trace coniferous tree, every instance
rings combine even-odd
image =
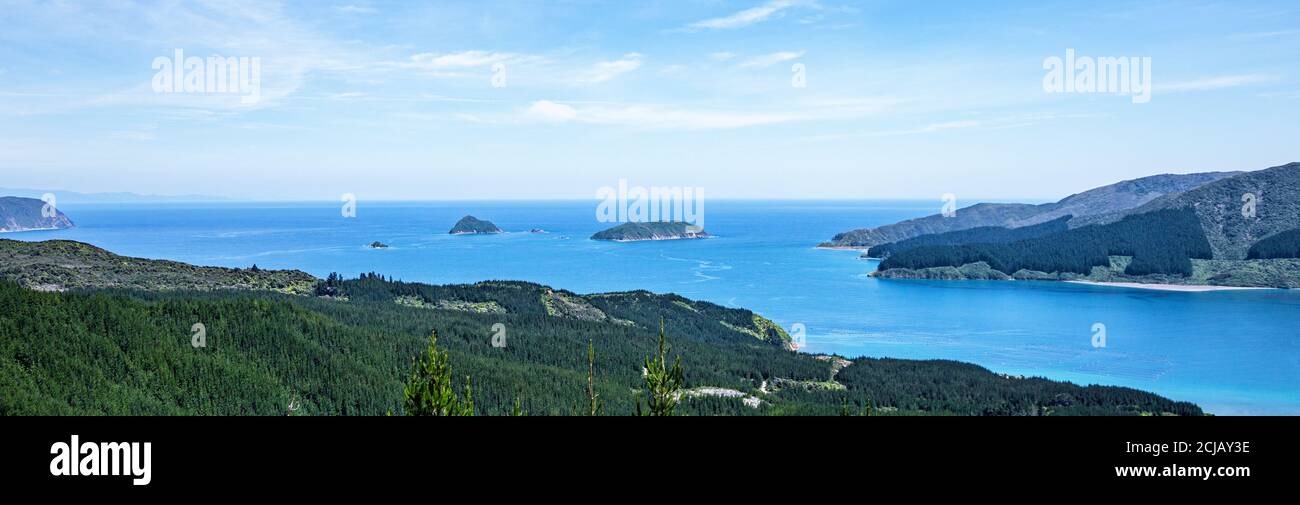
[[[672,367],[668,368],[667,361],[668,348],[666,349],[664,324],[661,319],[661,328],[658,344],[658,355],[653,359],[648,356],[645,360],[646,375],[645,380],[649,396],[648,400],[649,406],[648,416],[672,416],[679,399],[680,391],[684,381],[684,376],[681,366],[681,356],[677,357]],[[638,398],[637,409],[640,414],[640,403]]]
[[[598,395],[595,391],[594,384],[594,366],[595,354],[593,342],[589,340],[588,352],[587,353],[589,367],[587,381],[587,393],[590,405],[589,415],[594,416],[598,415],[600,409]]]
[[[447,352],[437,349],[437,333],[433,331],[430,337],[430,342],[426,358],[419,359],[404,389],[404,408],[407,416],[474,416],[474,407],[470,379],[466,377],[465,397],[463,401],[455,393],[452,383],[452,375]]]
[[[517,395],[515,401],[514,405],[512,409],[511,415],[515,417],[522,417],[528,414],[522,408],[521,397]]]

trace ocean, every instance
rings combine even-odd
[[[996,372],[1096,384],[1129,386],[1196,403],[1215,415],[1300,414],[1300,292],[1273,290],[1186,293],[1041,282],[879,280],[868,276],[877,262],[858,259],[858,252],[816,249],[816,244],[843,230],[885,224],[938,212],[939,203],[928,201],[707,201],[704,225],[712,239],[623,243],[589,241],[589,235],[613,225],[596,221],[596,201],[468,201],[359,203],[355,219],[342,217],[341,203],[85,204],[60,207],[79,225],[76,229],[7,234],[2,237],[23,240],[67,239],[86,242],[125,255],[215,266],[301,269],[322,278],[334,271],[351,277],[366,271],[426,283],[469,283],[491,279],[526,280],[582,293],[644,289],[753,310],[806,337],[805,352],[860,356],[958,360],[978,364]],[[487,236],[449,236],[446,231],[466,213],[492,221],[509,233]],[[1105,327],[1105,347],[1093,346],[1099,323]],[[392,246],[386,250],[367,247],[376,240]]]

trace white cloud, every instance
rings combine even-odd
[[[907,129],[876,131],[863,131],[809,136],[800,138],[799,141],[831,141],[878,137],[928,134],[959,130],[995,130],[1027,127],[1046,122],[1070,119],[1085,119],[1101,117],[1094,114],[1024,114],[979,120],[966,119],[938,122]]]
[[[229,0],[220,2],[186,3],[167,2],[156,4],[127,3],[117,4],[103,12],[96,11],[70,21],[84,24],[85,33],[94,33],[101,39],[120,39],[158,51],[150,57],[139,61],[137,69],[128,72],[144,76],[134,85],[115,85],[98,95],[81,94],[80,100],[46,105],[46,112],[74,110],[91,107],[152,106],[175,109],[239,112],[269,108],[298,93],[312,75],[322,73],[349,73],[365,67],[366,56],[352,48],[337,44],[334,39],[294,16],[286,14],[282,5],[274,2],[245,2]],[[156,93],[149,81],[156,71],[149,66],[155,57],[174,58],[173,49],[182,49],[187,56],[214,56],[259,58],[261,72],[256,103],[243,103],[241,94],[195,93]],[[46,15],[60,15],[58,5],[52,5]]]
[[[113,139],[145,142],[155,140],[156,137],[155,132],[158,128],[158,124],[148,124],[131,128],[120,130],[110,132],[108,136]]]
[[[628,53],[618,60],[599,62],[587,71],[581,74],[578,78],[578,83],[591,84],[596,84],[606,82],[626,73],[631,72],[641,67],[643,58],[642,54],[636,53]]]
[[[725,61],[733,59],[737,55],[731,52],[721,51],[723,52],[714,52],[709,55],[711,59],[718,61]]]
[[[1157,90],[1169,92],[1186,91],[1206,91],[1238,87],[1266,82],[1274,80],[1271,76],[1252,74],[1240,75],[1220,76],[1189,81],[1177,82],[1165,85],[1157,85]]]
[[[764,4],[737,12],[732,15],[704,20],[688,24],[687,28],[692,30],[709,29],[733,29],[747,26],[764,21],[778,14],[787,9],[804,5],[816,5],[810,2],[794,0],[771,0]]]
[[[338,11],[351,14],[374,14],[378,12],[378,10],[372,7],[364,5],[346,4],[348,5],[341,5],[333,7]]]
[[[736,67],[741,68],[761,68],[770,66],[775,64],[800,58],[807,52],[801,51],[796,52],[788,51],[783,51],[754,57],[743,62]]]
[[[481,50],[470,50],[461,52],[440,54],[432,53],[421,53],[410,56],[410,61],[403,66],[428,70],[442,70],[471,68],[489,66],[496,63],[501,63],[521,59],[521,55]]]
[[[561,122],[575,119],[578,115],[576,110],[571,106],[554,102],[547,100],[532,102],[526,113],[533,118],[545,121],[556,122]]]
[[[680,74],[688,69],[686,66],[677,64],[663,66],[660,73],[667,75],[676,75]]]
[[[775,113],[699,110],[635,105],[620,107],[599,107],[581,111],[579,119],[590,123],[627,126],[657,129],[679,129],[688,130],[740,128],[798,121],[802,118],[798,115]]]
[[[1249,33],[1245,33],[1234,36],[1234,38],[1243,39],[1265,39],[1270,38],[1283,37],[1300,34],[1300,30],[1283,30],[1279,31],[1273,31]]]
[[[797,122],[860,117],[878,112],[896,102],[889,100],[877,99],[802,104],[787,111],[731,110],[645,104],[625,104],[591,103],[572,105],[545,100],[532,103],[525,112],[528,119],[550,122],[569,122],[654,129],[699,130],[743,128]]]

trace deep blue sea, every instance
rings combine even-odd
[[[611,244],[586,238],[609,225],[595,221],[595,201],[362,203],[355,218],[342,218],[339,203],[70,205],[61,207],[79,226],[70,230],[8,234],[3,237],[25,240],[69,239],[87,242],[126,255],[227,267],[297,268],[321,277],[335,271],[349,276],[372,271],[409,281],[463,283],[492,279],[528,280],[583,293],[637,289],[666,292],[756,311],[788,328],[801,323],[807,330],[805,351],[855,356],[952,359],[980,364],[997,372],[1138,388],[1197,403],[1216,414],[1300,414],[1300,292],[1275,290],[1179,293],[1041,282],[910,281],[870,279],[875,262],[857,259],[857,252],[818,250],[814,246],[837,232],[936,213],[935,202],[881,201],[708,201],[704,226],[716,239]],[[510,233],[492,236],[450,236],[445,232],[465,213],[492,221]],[[1106,325],[1106,348],[1093,348],[1093,324]],[[366,245],[377,240],[393,246],[386,250],[371,250]],[[527,233],[533,227],[549,233]]]

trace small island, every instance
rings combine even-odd
[[[486,220],[481,220],[471,215],[467,215],[458,221],[452,229],[448,233],[453,235],[474,234],[497,234],[504,232],[491,222]]]
[[[625,223],[594,234],[590,239],[621,242],[656,240],[668,240],[708,238],[709,234],[701,229],[697,230],[692,226],[684,222],[648,222],[644,223]]]
[[[378,241],[377,241],[370,243],[369,247],[373,249],[386,249],[390,247],[388,245]]]
[[[47,209],[44,201],[37,199],[17,197],[0,197],[0,233],[45,230],[54,230],[70,228],[75,226],[69,218],[62,212],[52,208]]]

